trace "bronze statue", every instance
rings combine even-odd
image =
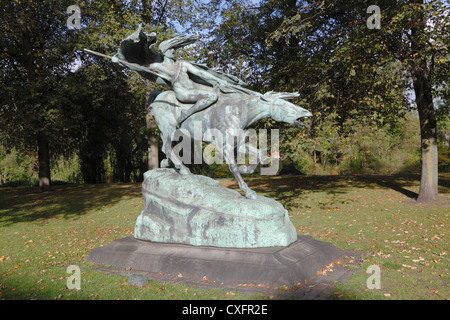
[[[257,197],[255,192],[249,188],[242,178],[241,173],[252,173],[257,165],[245,166],[238,166],[234,160],[234,137],[237,137],[238,144],[237,148],[241,151],[247,151],[255,156],[261,162],[261,152],[245,142],[245,129],[253,123],[261,119],[270,117],[277,121],[300,125],[298,118],[311,116],[310,112],[285,100],[297,97],[299,93],[269,92],[263,94],[244,88],[245,83],[235,76],[213,70],[204,65],[175,59],[173,54],[174,50],[199,41],[199,36],[180,36],[159,43],[159,49],[155,49],[157,38],[155,33],[148,34],[139,29],[122,41],[117,55],[111,60],[156,83],[166,86],[171,89],[162,93],[154,92],[149,95],[149,106],[160,130],[163,143],[162,150],[168,158],[161,161],[161,167],[168,167],[171,161],[181,174],[190,174],[189,170],[172,150],[172,138],[175,131],[181,129],[194,136],[194,124],[201,122],[202,133],[212,129],[219,130],[223,137],[233,135],[233,141],[224,140],[220,142],[209,140],[208,135],[201,137],[204,141],[213,143],[218,151],[222,153],[229,168],[238,182],[240,189],[245,192],[247,198],[253,199]]]

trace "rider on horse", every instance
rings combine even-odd
[[[233,92],[246,92],[246,90],[237,86],[244,85],[243,81],[234,76],[216,71],[210,69],[204,65],[175,59],[173,54],[174,50],[191,44],[199,40],[199,36],[179,36],[172,39],[161,42],[157,51],[154,47],[157,39],[155,33],[147,34],[139,29],[121,42],[119,51],[114,61],[136,72],[142,76],[156,83],[171,87],[178,101],[184,104],[193,104],[188,110],[181,112],[181,116],[176,120],[180,124],[192,114],[205,109],[218,101],[218,89],[226,93]],[[124,61],[127,63],[120,63]]]

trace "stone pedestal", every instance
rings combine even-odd
[[[349,252],[337,248],[330,243],[318,241],[309,236],[299,236],[295,242],[286,247],[273,247],[250,249],[223,248],[177,244],[167,244],[138,240],[132,237],[125,238],[114,241],[110,244],[92,250],[88,256],[87,261],[105,265],[133,269],[131,270],[157,273],[161,272],[176,276],[180,274],[185,278],[201,279],[205,278],[216,283],[237,284],[260,284],[271,287],[290,286],[303,283],[316,276],[317,272],[334,261],[343,257]]]
[[[189,245],[240,248],[254,248],[287,246],[297,240],[296,231],[289,218],[288,213],[280,203],[272,199],[261,196],[254,200],[245,198],[237,191],[219,186],[218,181],[201,175],[181,175],[173,169],[155,169],[145,173],[143,185],[144,209],[136,221],[134,238],[155,242],[189,244]]]

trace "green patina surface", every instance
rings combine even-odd
[[[297,240],[297,233],[289,218],[287,210],[278,202],[266,197],[260,196],[256,199],[247,199],[235,190],[220,187],[217,181],[207,177],[191,174],[182,176],[173,169],[157,169],[146,172],[143,185],[144,209],[137,220],[135,228],[135,238],[157,242],[180,243],[220,247],[251,248],[281,246],[286,246]]]

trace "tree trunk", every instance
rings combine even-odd
[[[416,97],[416,102],[419,114],[421,134],[421,178],[419,194],[417,200],[419,202],[430,202],[434,200],[438,197],[438,160],[437,137],[437,125],[435,112],[433,104],[432,89],[430,75],[430,71],[428,68],[425,50],[426,47],[425,24],[426,23],[423,11],[419,10],[416,13],[414,24],[411,30],[412,41],[411,42],[411,49],[414,60],[411,64],[411,73],[413,80],[413,85]],[[423,0],[412,0],[413,3],[423,4]]]
[[[151,25],[153,19],[152,8],[152,0],[141,0],[142,7],[141,16],[143,22],[147,25]]]
[[[151,113],[149,111],[147,114],[146,120],[147,124],[147,128],[151,129],[152,133],[149,138],[148,143],[148,170],[150,170],[158,168],[159,164],[158,149],[158,139],[156,135],[154,133],[156,126],[157,128],[156,123]]]
[[[44,134],[39,134],[37,141],[38,145],[38,149],[39,177],[39,188],[42,192],[46,191],[50,191],[51,187],[50,182],[51,182],[50,177],[50,161],[49,144],[48,139]]]
[[[434,111],[431,93],[431,88],[429,84],[426,80],[421,79],[416,75],[417,78],[414,81],[414,88],[416,96],[416,101],[419,113],[421,133],[421,180],[419,194],[417,201],[422,202],[430,202],[434,200],[438,197],[438,154],[435,110]]]
[[[159,160],[158,153],[159,155],[158,146],[158,137],[154,133],[157,126],[156,122],[153,117],[153,116],[149,110],[146,116],[146,124],[147,128],[151,130],[151,134],[148,140],[148,146],[147,153],[148,157],[147,160],[147,164],[148,170],[155,169],[159,167]],[[152,26],[153,14],[152,15],[153,4],[151,0],[141,0],[142,8],[142,12],[141,16],[144,24],[144,30],[146,30]],[[147,80],[146,81],[147,88],[153,85]],[[149,107],[147,103],[149,99],[146,99],[146,107]],[[151,92],[147,92],[147,96]]]

